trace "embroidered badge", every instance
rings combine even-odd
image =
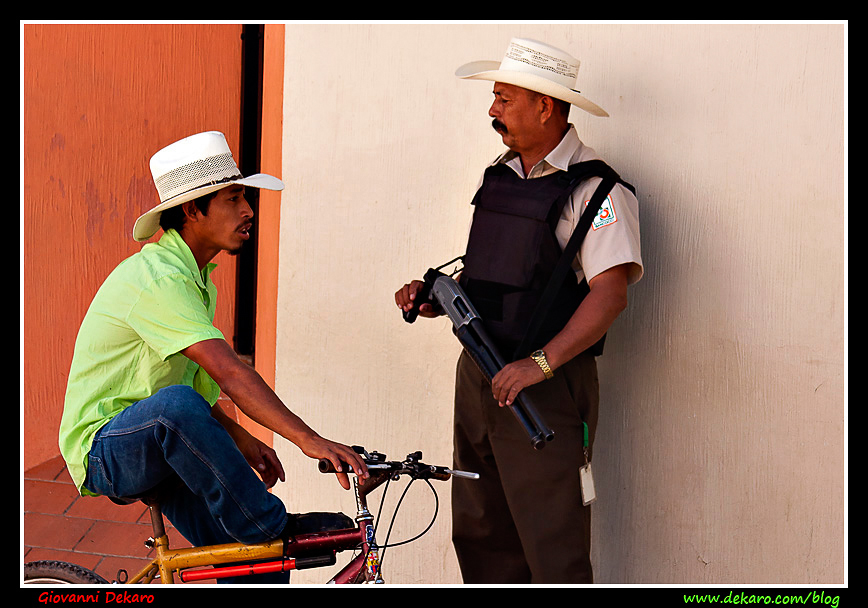
[[[599,212],[592,223],[592,229],[596,230],[614,223],[617,221],[617,218],[611,196],[607,196],[602,204]],[[586,207],[590,201],[589,200],[584,202]]]

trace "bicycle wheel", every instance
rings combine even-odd
[[[77,565],[60,561],[44,560],[24,564],[24,584],[43,584],[47,585],[66,584],[108,584],[107,580],[92,571]]]

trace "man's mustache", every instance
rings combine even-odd
[[[508,130],[505,124],[495,118],[492,122],[492,128],[496,131],[505,133],[508,133]]]

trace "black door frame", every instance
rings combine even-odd
[[[239,167],[243,175],[248,176],[260,172],[260,154],[261,148],[264,24],[244,24],[241,32],[242,52],[241,102],[239,157]],[[253,364],[255,353],[258,238],[258,217],[259,189],[249,187],[244,194],[254,212],[253,227],[248,240],[238,256],[236,269],[235,332],[233,339],[235,351]]]

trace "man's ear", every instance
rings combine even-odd
[[[182,210],[187,221],[197,221],[200,214],[201,213],[193,200],[185,202],[181,206]]]
[[[540,121],[543,125],[550,119],[551,119],[555,111],[555,105],[553,99],[549,96],[542,94],[538,100]]]

